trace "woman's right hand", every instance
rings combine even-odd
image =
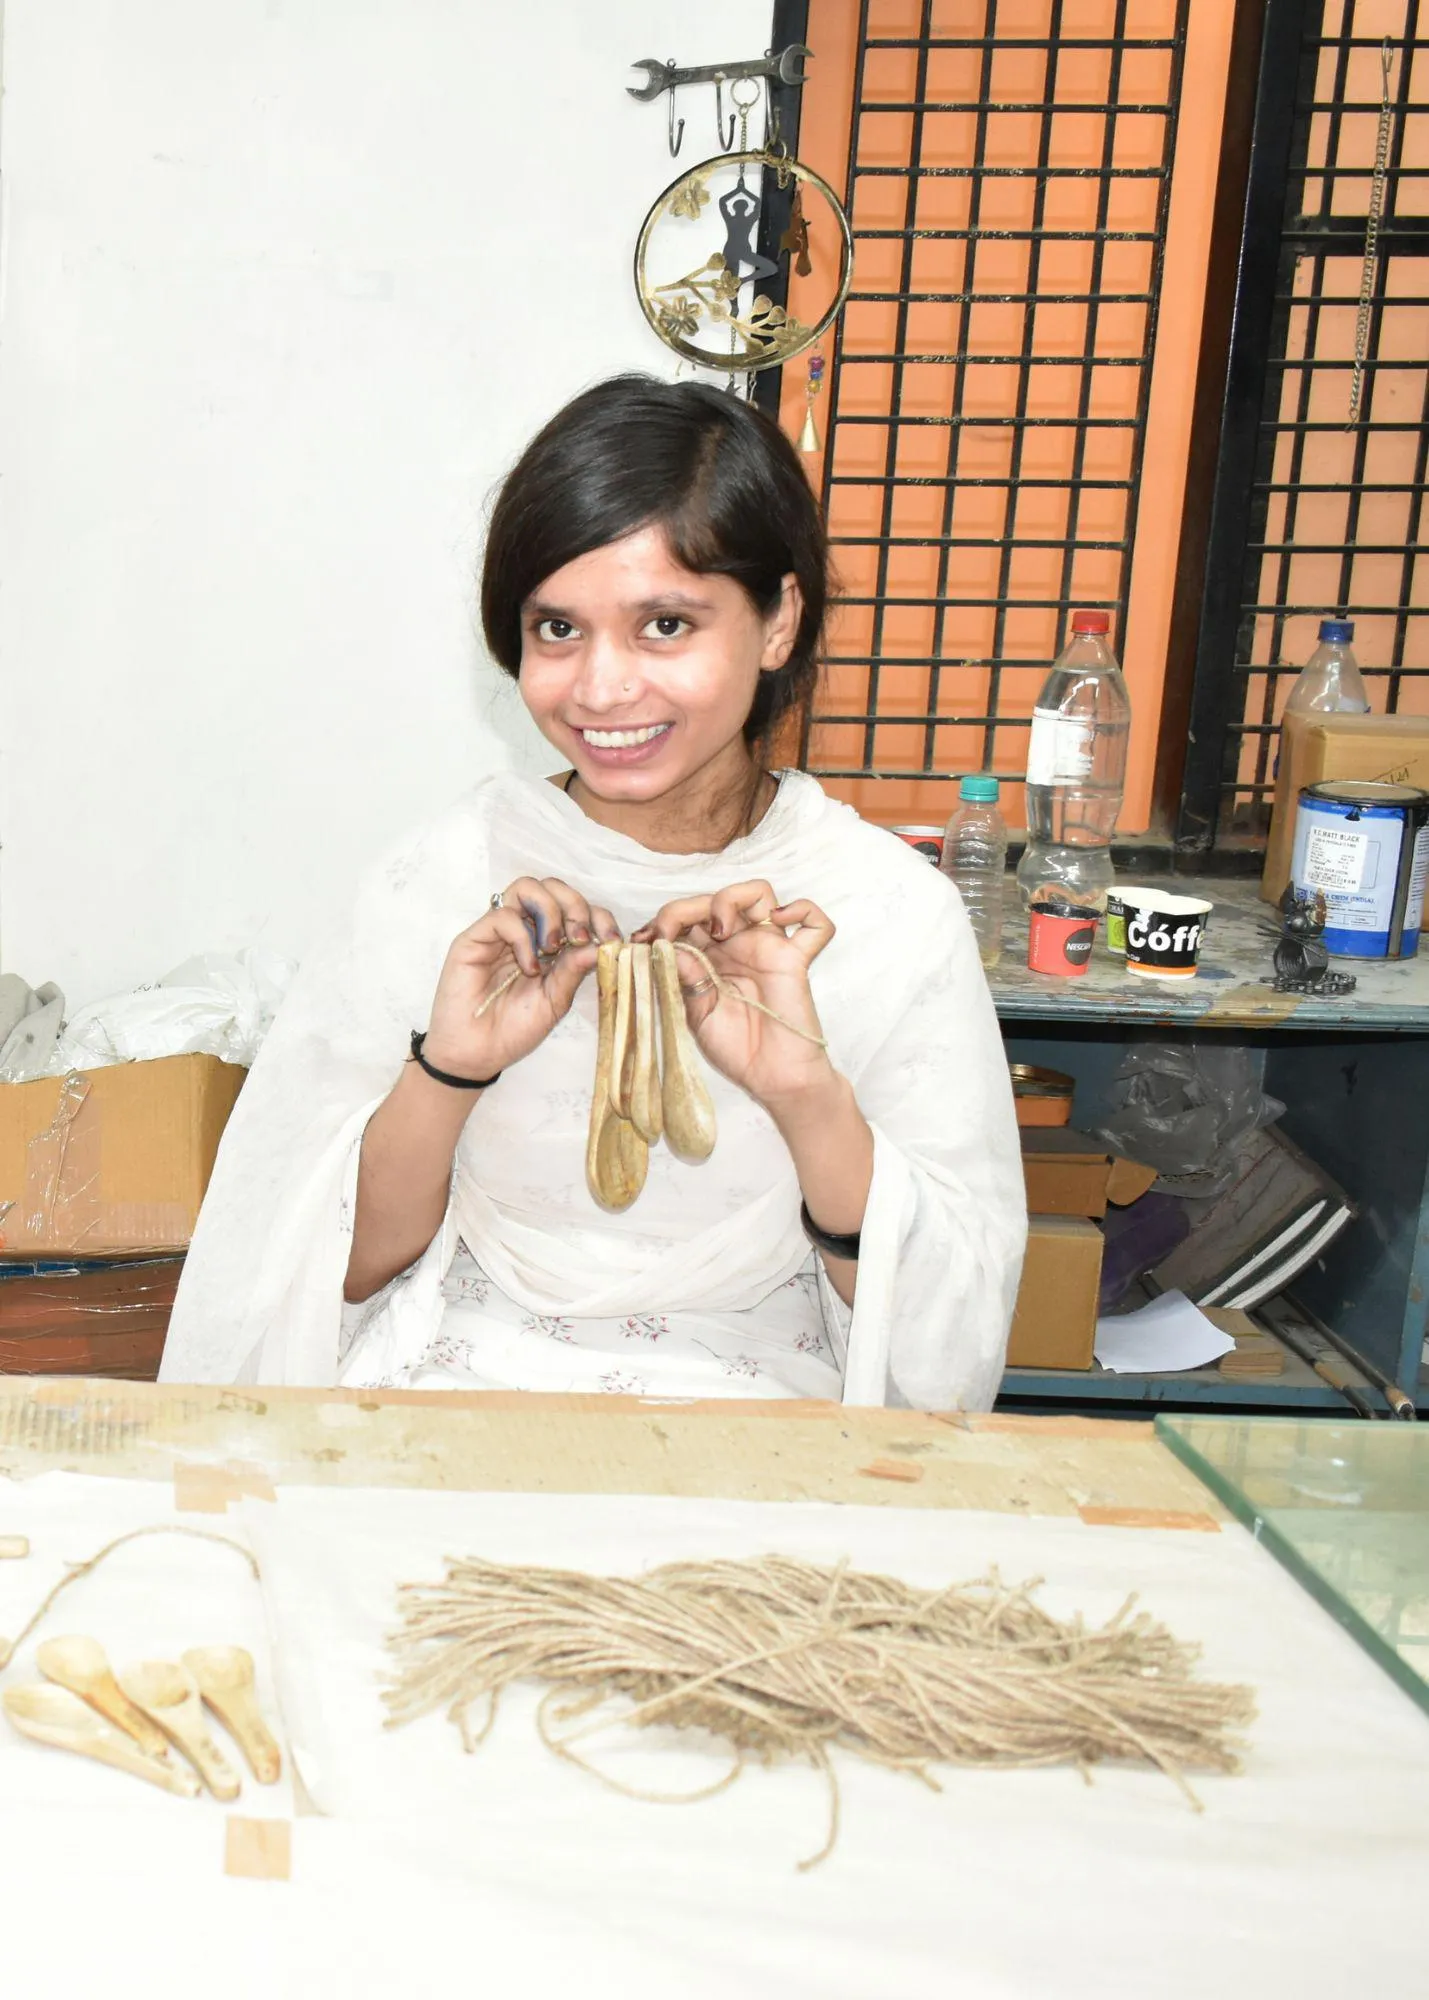
[[[439,980],[423,1052],[432,1066],[469,1079],[491,1077],[533,1052],[568,1011],[581,982],[595,966],[598,943],[621,937],[613,916],[558,879],[519,878],[502,893],[501,906],[492,908],[452,942]],[[482,1005],[517,968],[522,975],[477,1019]]]

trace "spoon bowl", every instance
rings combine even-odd
[[[37,1648],[36,1663],[46,1679],[82,1698],[92,1708],[131,1737],[147,1756],[168,1762],[168,1738],[121,1692],[100,1642],[87,1635],[65,1635],[44,1642]]]

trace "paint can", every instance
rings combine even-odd
[[[936,826],[914,825],[899,825],[888,829],[936,866],[941,864],[944,846],[944,828]]]
[[[1418,948],[1429,859],[1429,793],[1413,787],[1377,781],[1334,780],[1309,786],[1300,791],[1291,866],[1291,881],[1297,898],[1306,901],[1322,893],[1328,914],[1323,943],[1332,955],[1371,959],[1414,957]]]

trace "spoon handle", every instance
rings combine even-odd
[[[239,1746],[257,1782],[264,1785],[276,1783],[281,1773],[282,1759],[280,1747],[268,1728],[251,1687],[236,1687],[205,1692],[205,1699]]]
[[[126,1697],[110,1675],[87,1684],[70,1680],[59,1682],[86,1700],[88,1704],[132,1739],[146,1757],[168,1762],[168,1741],[163,1732],[146,1717],[140,1709]],[[47,1678],[59,1679],[51,1672]]]
[[[184,1704],[181,1710],[166,1711],[161,1726],[165,1726],[173,1741],[194,1766],[214,1797],[225,1802],[237,1798],[241,1789],[241,1781],[213,1739],[202,1718],[202,1712],[196,1700],[191,1706]]]

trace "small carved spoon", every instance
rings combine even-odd
[[[191,1798],[199,1796],[200,1785],[190,1772],[144,1755],[127,1735],[113,1727],[70,1690],[54,1685],[32,1684],[8,1688],[0,1697],[12,1726],[34,1741],[89,1757],[146,1780],[176,1795]]]
[[[194,1766],[215,1798],[225,1802],[237,1798],[242,1783],[209,1734],[197,1688],[188,1672],[176,1662],[152,1661],[133,1665],[118,1675],[120,1687],[161,1729]]]
[[[270,1785],[278,1780],[282,1766],[281,1749],[266,1725],[256,1698],[253,1656],[243,1648],[218,1646],[187,1650],[181,1658],[204,1699],[240,1747],[257,1782]]]
[[[37,1648],[36,1663],[46,1679],[78,1695],[95,1710],[129,1735],[146,1755],[167,1763],[168,1741],[163,1732],[126,1697],[115,1680],[102,1646],[90,1636],[70,1635],[46,1641]]]

